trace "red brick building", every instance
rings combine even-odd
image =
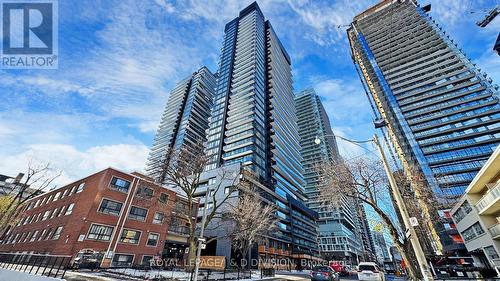
[[[127,266],[146,263],[154,256],[174,257],[179,258],[184,251],[188,230],[186,222],[179,214],[185,214],[188,209],[187,200],[174,192],[155,184],[149,177],[136,173],[128,174],[112,168],[108,168],[68,185],[40,195],[28,201],[19,218],[17,225],[11,229],[0,244],[0,252],[18,252],[76,256],[81,251],[87,249],[101,253],[104,257],[101,266]]]

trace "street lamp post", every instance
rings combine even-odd
[[[390,184],[390,188],[396,202],[398,208],[401,214],[407,232],[404,234],[408,233],[407,237],[410,241],[414,250],[420,270],[425,281],[430,281],[434,280],[426,261],[425,255],[421,246],[414,228],[410,222],[410,218],[399,189],[398,188],[396,182],[388,164],[385,154],[376,134],[375,133],[373,139],[364,141],[355,141],[344,138],[339,136],[333,135],[325,135],[325,137],[333,137],[341,139],[358,145],[361,143],[373,142],[377,148],[383,163],[384,169],[387,175]],[[319,145],[321,141],[318,136],[315,139],[315,143]]]

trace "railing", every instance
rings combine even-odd
[[[500,184],[496,184],[493,188],[489,189],[484,196],[480,199],[476,205],[476,208],[480,214],[483,210],[485,208],[497,199],[500,198]]]
[[[198,280],[202,280],[206,281],[213,280],[219,280],[217,281],[224,280],[222,281],[229,280],[252,279],[252,271],[243,269],[235,268],[235,269],[213,270],[200,270]]]
[[[500,223],[497,224],[489,228],[490,233],[493,238],[500,237]]]
[[[23,272],[27,272],[30,274],[59,278],[63,278],[68,267],[71,261],[71,256],[42,255],[34,254],[22,254],[0,253],[0,268]]]

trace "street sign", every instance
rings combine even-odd
[[[408,240],[409,239],[411,235],[409,230],[408,228],[405,232],[405,236]]]
[[[419,225],[418,221],[416,217],[410,217],[410,222],[411,226],[415,227]]]
[[[204,243],[202,244],[201,245],[201,249],[206,249],[206,244]]]

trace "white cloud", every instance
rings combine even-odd
[[[165,9],[165,11],[169,13],[173,13],[175,10],[174,6],[166,0],[155,0],[156,5],[157,4],[164,9]]]
[[[340,155],[346,160],[354,158],[366,154],[367,150],[362,147],[370,148],[368,146],[364,145],[361,147],[353,143],[337,138],[337,147],[338,145]],[[349,139],[353,139],[353,132],[351,127],[337,127],[333,126],[332,129],[333,133],[338,136]]]
[[[290,0],[288,2],[291,7],[299,16],[303,23],[313,28],[316,33],[310,34],[306,34],[308,37],[319,45],[323,46],[337,44],[337,43],[344,44],[346,43],[345,25],[349,25],[356,14],[374,4],[373,1],[365,0],[352,1],[348,0],[330,1],[294,1]]]
[[[175,83],[199,68],[210,53],[210,49],[202,48],[201,44],[204,44],[203,33],[199,36],[195,34],[188,35],[165,20],[165,14],[174,10],[172,5],[164,1],[156,1],[164,8],[160,9],[156,3],[129,1],[119,1],[106,13],[100,13],[102,28],[97,29],[93,35],[96,42],[91,48],[80,54],[68,54],[73,51],[60,47],[61,59],[67,58],[56,76],[51,72],[40,72],[36,75],[20,75],[10,72],[1,73],[0,84],[29,92],[36,91],[55,99],[61,94],[81,96],[107,119],[116,118],[127,118],[132,119],[131,125],[137,127],[142,131],[154,132],[151,123],[158,123],[170,90]],[[85,45],[88,39],[75,34],[71,34],[62,38],[78,45]],[[104,7],[94,7],[98,11]]]
[[[448,26],[452,26],[464,20],[465,16],[470,16],[470,12],[472,7],[471,1],[467,0],[459,0],[447,1],[439,0],[431,4],[431,15],[437,18],[440,23],[443,23]]]
[[[485,51],[483,55],[476,61],[479,68],[481,68],[488,76],[492,78],[493,82],[499,84],[500,82],[500,59],[499,55],[491,49],[486,51]]]
[[[321,98],[324,106],[330,117],[334,123],[340,122],[343,120],[349,120],[349,124],[357,123],[365,121],[373,115],[370,110],[370,106],[366,97],[360,81],[355,80],[329,79],[321,80],[321,78],[312,78],[313,86],[316,92]],[[341,124],[335,124],[341,126]]]
[[[112,167],[123,170],[127,172],[143,170],[149,149],[143,145],[118,144],[92,147],[86,150],[82,151],[71,145],[59,144],[35,144],[29,146],[25,151],[18,154],[5,155],[0,163],[0,172],[13,176],[20,172],[25,172],[30,161],[37,163],[50,163],[54,170],[54,174],[57,171],[62,171],[62,175],[53,182],[57,186],[61,186],[108,167]]]

